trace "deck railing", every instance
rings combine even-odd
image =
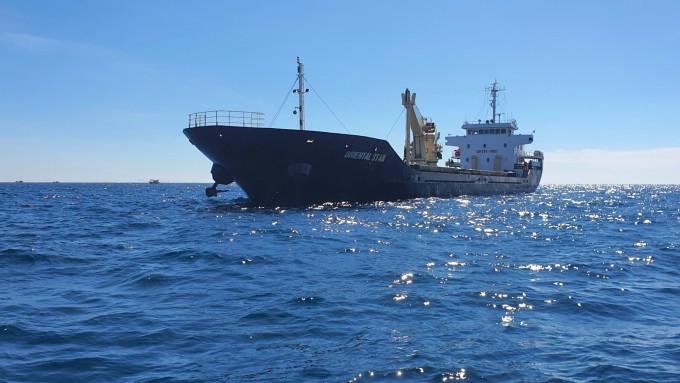
[[[220,126],[256,127],[264,127],[264,113],[258,112],[233,111],[223,110],[216,110],[214,111],[209,111],[193,113],[189,115],[189,127]]]

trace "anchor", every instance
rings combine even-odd
[[[216,182],[210,187],[205,188],[205,193],[207,197],[216,197],[218,193],[225,192],[229,191],[227,190],[218,190],[217,187],[218,183]]]

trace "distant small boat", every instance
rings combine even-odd
[[[159,179],[150,179],[149,182],[149,184],[158,184],[160,183]]]
[[[22,183],[25,181],[21,180],[16,180],[15,183]]]

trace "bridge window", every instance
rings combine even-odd
[[[501,132],[502,134],[506,134],[506,129],[502,129]]]
[[[486,144],[483,144],[483,148],[486,148]]]

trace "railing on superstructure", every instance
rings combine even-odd
[[[223,110],[216,110],[214,111],[209,111],[193,113],[189,115],[189,127],[222,126],[253,127],[264,127],[264,113],[258,112],[233,111]]]

